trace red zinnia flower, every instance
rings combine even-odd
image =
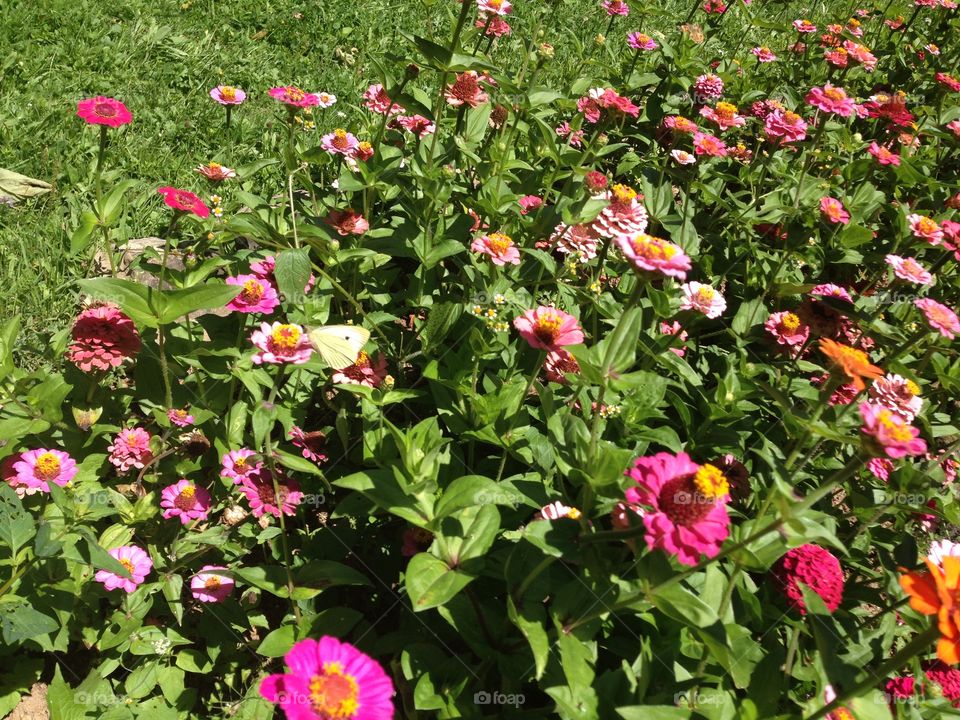
[[[198,196],[189,191],[174,188],[170,186],[158,187],[158,192],[163,195],[164,203],[175,210],[192,213],[202,218],[207,218],[210,213],[209,209]]]
[[[124,359],[133,357],[140,351],[141,343],[137,329],[132,320],[115,305],[102,304],[93,306],[80,313],[75,322],[71,332],[73,341],[67,350],[67,358],[84,372],[105,371],[121,365]]]
[[[772,572],[773,579],[792,607],[799,610],[803,616],[807,612],[802,593],[798,583],[803,583],[821,597],[830,612],[835,611],[842,601],[844,580],[841,566],[837,558],[825,549],[817,545],[807,544],[788,551],[778,562]]]
[[[123,103],[113,98],[98,96],[94,98],[82,100],[78,103],[76,115],[89,124],[102,125],[116,128],[132,122],[132,115]]]

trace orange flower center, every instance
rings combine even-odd
[[[830,99],[836,101],[842,100],[846,98],[846,95],[844,91],[838,88],[831,87],[824,90],[824,94]]]
[[[924,217],[917,222],[917,227],[920,232],[930,234],[935,233],[939,228],[938,224],[930,218]]]
[[[261,283],[255,280],[247,280],[244,284],[241,295],[245,303],[254,303],[259,301],[264,295],[264,289]]]
[[[236,89],[232,86],[223,86],[220,91],[221,97],[225,100],[232,101],[236,99]]]
[[[563,318],[557,313],[552,311],[548,311],[539,315],[535,321],[534,334],[542,341],[548,344],[552,344],[558,338],[563,321]]]
[[[718,102],[715,109],[719,117],[727,120],[732,119],[738,110],[737,106],[726,102]]]
[[[305,98],[306,93],[300,89],[294,86],[290,86],[285,89],[285,93],[288,100],[295,102],[299,102]]]
[[[634,250],[638,255],[651,259],[666,260],[670,259],[677,253],[677,248],[672,244],[662,239],[645,234],[639,234],[630,242]]]
[[[272,345],[276,348],[289,351],[295,348],[298,344],[301,338],[301,332],[296,326],[288,324],[283,324],[274,329],[271,336]]]
[[[787,313],[782,318],[780,322],[783,329],[791,333],[796,331],[800,325],[800,320],[798,316],[792,313]]]
[[[41,479],[47,481],[53,479],[59,475],[61,468],[60,460],[52,453],[46,452],[37,457],[35,464],[35,469],[34,474]]]
[[[358,697],[358,685],[353,676],[344,673],[341,663],[324,663],[322,674],[314,675],[309,681],[309,691],[312,708],[318,715],[326,720],[339,720],[353,717],[359,708]]]
[[[217,576],[210,576],[205,580],[204,584],[204,588],[208,590],[215,590],[219,589],[221,585],[221,579]]]
[[[133,563],[129,559],[123,558],[119,560],[120,564],[133,576],[135,569]]]
[[[508,235],[501,233],[493,233],[488,236],[488,246],[496,255],[503,255],[512,247],[513,243],[512,239]]]
[[[355,366],[360,367],[364,367],[369,365],[369,356],[365,351],[361,350],[358,354],[355,362]]]
[[[616,203],[625,204],[630,202],[637,197],[637,192],[630,187],[622,184],[615,184],[611,189],[613,198]]]

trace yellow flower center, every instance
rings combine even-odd
[[[667,260],[671,259],[677,252],[677,247],[670,243],[660,238],[641,233],[634,238],[631,242],[632,247],[637,254],[644,257],[652,259]]]
[[[921,391],[918,385],[913,381],[908,379],[905,383],[905,386],[907,390],[911,395],[916,396],[920,395]]]
[[[718,102],[715,109],[719,116],[725,119],[731,119],[736,113],[738,109],[737,106],[727,102]]]
[[[611,189],[612,195],[615,202],[625,204],[630,202],[637,197],[637,192],[630,187],[622,184],[615,184]]]
[[[855,28],[856,28],[860,27],[861,23],[856,19],[855,18],[851,18],[848,22],[848,26]]]
[[[918,229],[923,233],[935,233],[939,228],[938,224],[930,218],[924,217],[917,222]]]
[[[513,241],[508,235],[501,233],[493,233],[488,236],[488,247],[498,255],[502,255],[513,245]]]
[[[842,100],[846,98],[845,92],[838,88],[831,87],[824,90],[824,95],[830,99],[836,101]]]
[[[244,283],[243,290],[241,294],[244,301],[248,303],[258,302],[262,297],[264,293],[264,288],[260,282],[251,279]]]
[[[284,350],[292,350],[297,346],[301,338],[301,332],[296,326],[288,324],[283,324],[274,329],[271,335],[272,343],[274,347]]]
[[[221,585],[221,579],[217,576],[210,576],[205,580],[204,584],[204,588],[208,590],[217,590]]]
[[[899,416],[895,415],[885,408],[878,413],[877,420],[887,431],[894,440],[904,442],[911,440],[913,436],[909,428]]]
[[[540,314],[537,318],[534,328],[535,335],[541,340],[547,343],[553,343],[559,335],[560,329],[563,323],[563,319],[558,313],[551,311],[547,311]]]
[[[716,294],[713,288],[707,287],[702,287],[697,289],[695,296],[698,301],[702,303],[711,303],[713,300]]]
[[[239,472],[244,472],[247,467],[247,462],[245,458],[239,457],[234,462],[234,469]]]
[[[37,457],[35,464],[35,475],[44,480],[51,480],[59,475],[61,468],[60,460],[52,453],[46,452]]]
[[[328,720],[340,720],[352,717],[359,708],[358,697],[358,685],[353,676],[344,673],[342,665],[337,662],[332,663],[324,663],[321,674],[315,675],[309,681],[309,691],[312,708],[319,716]]]
[[[133,444],[138,442],[138,435],[132,431],[127,433],[126,440],[128,444]]]
[[[786,313],[782,318],[780,323],[784,330],[791,332],[795,332],[800,326],[800,320],[798,316],[792,313]]]
[[[369,357],[366,352],[361,350],[358,354],[355,363],[356,367],[361,367],[365,366],[369,364]]]
[[[134,574],[134,564],[128,559],[124,558],[119,560],[120,564],[132,575]]]
[[[372,149],[372,144],[367,141],[361,141],[358,145],[358,149],[362,152],[366,153]]]
[[[579,509],[575,508],[570,508],[568,511],[566,516],[570,519],[574,519],[575,520],[579,519],[582,515],[582,513]]]
[[[729,485],[727,480],[720,469],[708,463],[701,466],[694,476],[694,484],[701,494],[709,498],[718,499],[723,497],[729,494]]]
[[[302,89],[292,86],[286,88],[286,94],[288,99],[292,101],[297,102],[303,100],[306,94]]]
[[[221,97],[225,100],[231,101],[236,99],[236,89],[232,86],[223,86],[220,91]]]
[[[799,115],[791,111],[789,111],[784,114],[784,118],[787,122],[792,124],[797,122],[801,119]]]

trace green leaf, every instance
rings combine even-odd
[[[768,315],[762,296],[742,303],[739,308],[731,323],[732,330],[739,335],[743,335],[752,327],[765,321]]]
[[[58,539],[53,537],[53,533],[51,524],[42,520],[37,529],[37,533],[34,542],[34,552],[37,557],[54,557],[62,550],[63,544]]]
[[[106,551],[99,543],[88,527],[84,526],[77,526],[74,531],[83,537],[86,541],[89,551],[91,564],[97,569],[103,569],[118,575],[123,578],[131,578],[129,571],[117,560]]]
[[[137,699],[145,697],[151,693],[158,683],[158,672],[156,662],[146,662],[134,669],[127,677],[124,686],[127,697]]]
[[[284,250],[277,255],[274,275],[277,281],[278,287],[287,302],[301,302],[304,295],[304,291],[309,281],[311,274],[311,264],[309,256],[309,249],[305,248]]]
[[[76,700],[74,691],[63,679],[59,663],[55,663],[54,677],[47,689],[47,704],[50,720],[85,720],[88,716],[87,708]]]
[[[296,626],[292,625],[286,625],[272,631],[264,638],[256,649],[257,653],[266,657],[281,657],[285,655],[293,645],[296,639]]]
[[[37,638],[57,631],[60,626],[56,620],[38,611],[28,604],[22,603],[11,606],[11,604],[4,604],[0,619],[4,641],[9,645],[23,641]]]
[[[411,599],[414,611],[418,612],[443,605],[457,594],[474,579],[474,576],[461,571],[451,569],[446,563],[429,553],[419,553],[412,558],[407,567],[405,581],[407,592]]]
[[[24,509],[20,499],[11,487],[5,483],[0,483],[0,541],[10,549],[11,557],[15,558],[21,548],[25,546],[33,537],[35,533],[35,525],[33,517]]]
[[[121,211],[125,193],[130,189],[137,185],[137,181],[127,179],[120,182],[117,185],[99,204],[99,216],[103,224],[109,226],[116,222]]]
[[[692,710],[684,708],[669,706],[653,706],[646,705],[642,706],[628,706],[620,707],[616,709],[617,714],[624,720],[688,720],[692,715]]]
[[[525,604],[519,610],[515,605],[512,597],[507,595],[507,603],[508,616],[512,623],[523,633],[529,644],[534,658],[535,676],[538,681],[543,675],[549,658],[551,646],[545,625],[546,615],[542,605],[534,603]]]
[[[470,561],[482,557],[491,547],[499,530],[500,515],[495,505],[486,504],[462,509],[455,514],[440,520],[437,524],[437,540],[441,553],[451,567],[459,567]]]
[[[161,324],[169,324],[188,314],[201,310],[223,308],[243,290],[241,286],[230,285],[217,281],[207,281],[206,283],[175,291],[165,291],[162,296],[162,310],[159,318]]]
[[[176,619],[178,624],[182,624],[183,614],[184,611],[182,597],[183,577],[178,574],[170,574],[164,579],[162,588],[163,594],[168,604]]]
[[[73,256],[83,251],[89,244],[94,232],[98,225],[98,219],[95,213],[90,210],[86,210],[81,213],[78,226],[71,235],[70,244],[70,255]]]
[[[708,627],[718,621],[716,610],[707,604],[697,596],[679,584],[674,584],[658,590],[655,594],[651,594],[650,599],[656,608],[668,616],[685,624],[700,628]]]
[[[78,287],[84,292],[95,298],[116,304],[137,324],[149,327],[157,327],[160,307],[160,294],[155,290],[145,285],[124,279],[102,277],[77,280]]]
[[[486,477],[477,475],[469,475],[455,479],[444,491],[440,499],[435,506],[435,517],[441,518],[461,509],[478,505],[496,504],[505,505],[516,505],[524,500],[522,495]]]

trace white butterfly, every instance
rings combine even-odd
[[[362,327],[350,325],[327,325],[308,330],[308,337],[313,347],[321,356],[331,369],[341,369],[353,364],[370,337],[370,331]]]

